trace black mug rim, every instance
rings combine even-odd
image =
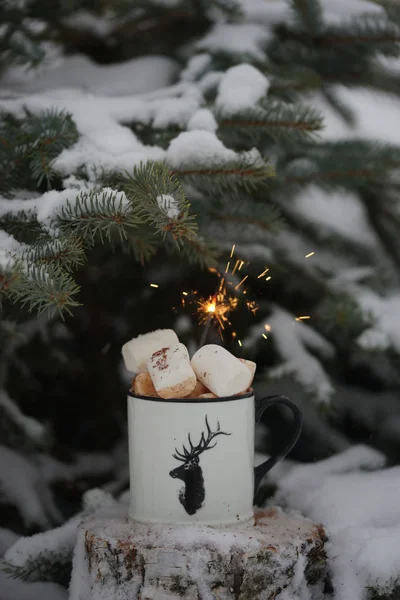
[[[208,403],[213,403],[235,401],[249,398],[254,396],[254,390],[235,396],[231,396],[212,398],[185,398],[181,399],[177,398],[165,399],[159,397],[145,396],[135,394],[129,390],[127,395],[132,398],[136,398],[149,401],[167,403],[180,403],[178,404],[187,403],[199,404]]]

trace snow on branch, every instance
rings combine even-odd
[[[268,318],[268,322],[277,352],[283,360],[281,364],[268,370],[268,378],[280,378],[286,375],[292,375],[317,402],[328,403],[334,391],[329,378],[318,360],[307,351],[306,344],[325,355],[332,355],[332,348],[323,338],[309,327],[307,331],[300,332],[304,324],[296,322],[294,316],[280,308],[274,308],[272,313]]]
[[[2,501],[16,506],[26,526],[39,526],[45,529],[55,522],[60,522],[62,518],[54,502],[50,491],[42,476],[39,468],[32,459],[4,446],[0,446],[0,485]]]
[[[7,551],[4,557],[3,570],[11,576],[27,581],[68,581],[72,565],[72,556],[77,537],[78,527],[83,518],[99,509],[117,505],[116,501],[108,494],[98,489],[93,489],[85,493],[83,499],[83,510],[58,528],[29,537],[22,537]]]
[[[8,395],[4,390],[0,389],[0,411],[3,411],[2,421],[6,416],[8,423],[7,431],[2,431],[2,439],[5,440],[10,433],[10,423],[30,441],[32,447],[42,447],[46,445],[49,433],[46,427],[35,418],[23,414],[19,407],[17,405]],[[19,443],[19,447],[23,447],[24,444]],[[2,428],[2,423],[0,423],[0,431]]]
[[[166,161],[174,173],[186,183],[191,183],[196,187],[205,188],[215,186],[221,190],[227,187],[234,190],[236,185],[240,185],[249,190],[258,182],[263,182],[273,175],[273,170],[261,156],[258,150],[254,147],[251,151],[238,153],[226,147],[220,139],[212,132],[196,130],[197,131],[181,132],[170,144],[166,154]]]
[[[258,24],[248,23],[217,23],[205,37],[198,42],[197,46],[199,50],[214,53],[221,52],[235,56],[246,57],[247,60],[265,60],[265,54],[264,49],[269,37],[269,32],[267,27]]]

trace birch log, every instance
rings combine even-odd
[[[236,526],[226,527],[147,525],[129,522],[125,513],[92,517],[81,524],[75,553],[69,600],[171,600],[175,599],[198,600],[249,600],[258,599],[273,600],[285,587],[294,593],[307,585],[309,598],[317,597],[326,576],[325,533],[322,527],[300,517],[288,516],[276,507],[255,513],[254,521]]]

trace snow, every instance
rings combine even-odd
[[[112,19],[108,18],[100,17],[94,14],[92,14],[84,10],[77,10],[73,14],[67,17],[64,17],[63,22],[67,26],[75,30],[95,33],[99,37],[105,37],[112,32],[114,24]]]
[[[332,192],[327,192],[314,185],[310,185],[296,195],[291,201],[294,212],[298,211],[302,215],[310,221],[329,228],[337,232],[342,236],[351,240],[355,240],[364,245],[377,248],[378,242],[376,237],[369,225],[366,214],[365,209],[357,195],[342,191]],[[342,217],[346,214],[346,218]]]
[[[0,559],[2,559],[7,549],[11,547],[17,540],[19,536],[14,532],[6,528],[0,527]]]
[[[209,109],[203,108],[199,108],[191,117],[187,124],[187,130],[206,130],[211,132],[215,132],[218,126],[213,114]]]
[[[267,28],[259,24],[245,23],[219,23],[212,27],[208,34],[198,42],[197,46],[199,50],[214,53],[221,52],[235,55],[244,54],[250,58],[265,61],[265,56],[264,47],[269,37],[269,32]]]
[[[380,333],[373,333],[373,340],[377,341],[377,334],[382,344],[386,338],[397,354],[400,353],[400,293],[395,293],[384,297],[380,296],[372,290],[364,288],[356,288],[354,292],[357,301],[360,305],[366,315],[371,315],[374,321],[374,329]]]
[[[280,308],[275,307],[268,320],[276,349],[283,361],[280,365],[269,369],[268,374],[271,379],[279,378],[289,374],[304,386],[305,390],[313,396],[318,402],[325,403],[329,402],[334,390],[325,371],[318,360],[308,352],[303,342],[326,353],[331,353],[332,350],[316,332],[306,332],[300,323],[299,334],[294,316]],[[257,328],[259,336],[261,328]]]
[[[289,508],[300,511],[308,517],[321,522],[326,526],[329,542],[326,547],[333,577],[334,595],[335,600],[365,600],[368,586],[381,594],[390,592],[398,580],[400,559],[400,548],[398,543],[400,532],[400,504],[397,499],[400,486],[400,467],[382,468],[385,459],[380,453],[365,446],[355,446],[341,454],[315,464],[295,466],[278,482],[278,492],[273,501],[281,502]]]
[[[5,391],[0,389],[0,409],[6,412],[9,416],[25,433],[34,443],[41,444],[45,438],[47,432],[46,427],[37,420],[22,413],[17,405],[8,395]]]
[[[198,109],[201,99],[201,92],[191,84],[186,83],[164,89],[156,90],[140,95],[129,95],[109,97],[102,95],[96,95],[80,89],[69,88],[57,89],[35,94],[19,95],[17,97],[0,99],[0,108],[22,117],[24,106],[34,114],[41,114],[44,110],[58,108],[70,113],[80,133],[77,143],[62,152],[53,163],[53,168],[66,178],[83,166],[86,170],[90,179],[96,181],[100,172],[132,170],[133,166],[148,160],[163,160],[166,152],[158,146],[143,145],[130,128],[122,124],[133,122],[146,125],[151,123],[156,127],[178,126],[183,128]]]
[[[356,342],[359,347],[365,350],[386,351],[390,346],[390,341],[388,333],[384,331],[374,328],[367,328],[356,340]]]
[[[173,196],[165,194],[156,197],[157,203],[163,213],[170,219],[175,219],[179,216],[180,212],[179,205],[177,201]]]
[[[72,600],[85,600],[90,598],[91,594],[90,578],[86,566],[85,558],[86,546],[86,540],[85,531],[79,528],[73,554],[73,570],[69,590],[69,598]]]
[[[66,589],[55,583],[46,582],[26,583],[22,581],[9,578],[8,576],[0,571],[0,600],[36,600],[40,597],[40,600],[68,600],[68,593]]]
[[[237,155],[234,151],[226,148],[213,132],[204,131],[194,130],[196,131],[183,132],[171,141],[166,154],[166,160],[170,167],[179,170],[189,166],[198,165],[204,167],[208,165],[227,163],[235,159]]]
[[[48,229],[52,229],[56,223],[57,217],[68,203],[74,204],[79,195],[79,190],[74,186],[60,191],[52,190],[36,198],[28,199],[0,199],[0,216],[5,214],[10,211],[17,212],[23,210],[34,213],[39,221]],[[122,207],[128,206],[128,200],[123,192],[118,192],[108,187],[104,187],[98,190],[97,195],[100,196],[106,194],[114,196],[116,203]],[[20,255],[24,247],[5,233],[0,231],[0,245],[3,238],[7,245],[8,251],[13,249]]]
[[[28,537],[21,537],[5,553],[4,560],[9,566],[24,568],[30,572],[29,581],[44,580],[52,576],[47,572],[48,564],[52,564],[52,558],[57,557],[57,562],[61,565],[67,565],[72,558],[73,550],[76,543],[78,527],[84,517],[89,515],[95,511],[107,510],[117,504],[110,495],[99,489],[93,489],[85,493],[83,497],[83,511],[73,517],[57,528]]]
[[[0,229],[0,269],[1,267],[5,268],[13,262],[13,256],[21,250],[23,246],[11,235]],[[0,197],[0,215],[1,213],[1,203],[2,201]]]
[[[269,81],[260,71],[251,65],[247,64],[240,64],[228,69],[220,82],[216,102],[217,108],[221,110],[224,115],[233,114],[252,107],[257,104],[260,100],[266,96],[269,86]]]
[[[61,520],[61,516],[53,501],[51,494],[44,481],[37,466],[30,457],[24,455],[16,452],[4,446],[0,446],[0,486],[2,494],[9,503],[16,506],[22,517],[26,526],[38,525],[44,528],[49,527],[52,522]],[[29,497],[29,502],[25,501]]]
[[[177,98],[165,99],[155,102],[155,106],[153,124],[154,128],[165,128],[169,126],[178,126],[184,128],[192,116],[196,111],[199,105],[199,100],[194,98]]]
[[[398,119],[399,110],[398,99],[393,95],[378,91],[366,89],[350,88],[337,84],[332,88],[340,101],[354,113],[356,120],[355,128],[350,128],[341,118],[338,114],[326,101],[318,95],[314,96],[311,100],[313,106],[322,111],[324,118],[324,127],[320,134],[321,139],[334,140],[352,138],[366,138],[373,139],[379,142],[399,144],[399,134],[397,129],[393,127],[393,122]],[[380,110],[375,110],[378,105]]]
[[[14,567],[23,567],[29,569],[37,562],[39,567],[33,570],[32,574],[29,578],[30,582],[39,579],[46,579],[45,574],[40,571],[47,559],[51,563],[51,557],[56,555],[59,563],[66,564],[70,558],[76,541],[77,531],[78,526],[82,519],[82,514],[74,517],[58,528],[43,533],[39,533],[29,537],[22,537],[5,553],[4,560]]]
[[[196,81],[207,69],[211,61],[211,56],[207,53],[199,53],[190,58],[184,70],[182,71],[180,76],[182,81]]]
[[[33,92],[40,92],[62,88],[76,88],[92,94],[111,96],[146,93],[169,85],[176,76],[178,69],[176,62],[166,57],[160,56],[148,56],[136,58],[113,65],[98,65],[85,55],[76,54],[64,57],[45,69],[33,69],[29,71],[20,67],[13,67],[7,70],[0,79],[1,87],[22,93]]]
[[[292,14],[290,10],[290,4],[281,0],[240,0],[241,9],[245,16],[246,20],[257,23],[264,23],[272,26],[282,22],[287,22],[292,18]],[[383,13],[383,9],[375,4],[373,0],[335,0],[334,4],[331,0],[320,0],[324,13],[324,19],[329,23],[336,23],[351,15],[356,16],[368,12],[369,14],[376,13],[376,14]],[[334,10],[331,9],[334,5]]]

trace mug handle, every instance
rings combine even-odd
[[[302,430],[303,420],[302,414],[296,403],[291,399],[285,396],[273,395],[260,400],[256,408],[255,415],[255,420],[257,424],[259,422],[265,410],[274,405],[284,405],[291,409],[294,417],[293,430],[290,439],[276,455],[271,457],[261,464],[254,468],[254,496],[256,495],[258,488],[263,477],[267,472],[287,455],[294,446],[298,440]]]

